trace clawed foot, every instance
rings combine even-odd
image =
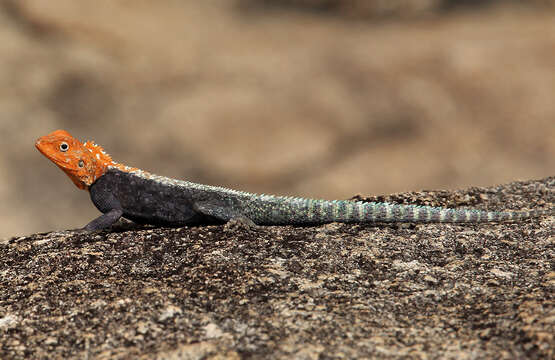
[[[54,231],[49,234],[54,235],[61,235],[65,236],[79,234],[87,234],[92,232],[83,228],[79,228],[77,229],[72,229],[64,230]]]
[[[247,231],[255,230],[258,226],[250,219],[248,217],[240,216],[239,217],[235,217],[231,219],[226,223],[224,227],[224,231],[228,232],[232,232],[240,230]]]

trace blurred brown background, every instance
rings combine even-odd
[[[99,214],[84,191],[78,190],[61,171],[35,151],[34,139],[61,127],[82,140],[95,139],[118,161],[163,175],[251,191],[328,198],[348,198],[359,192],[366,195],[425,189],[459,188],[474,185],[485,185],[555,175],[555,1],[338,0],[79,1],[0,0],[0,237],[81,226]]]

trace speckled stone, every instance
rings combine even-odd
[[[402,226],[331,224],[314,227],[277,226],[225,231],[223,225],[185,228],[144,228],[96,234],[53,233],[14,238],[0,244],[0,358],[87,358],[91,359],[168,358],[276,359],[361,358],[553,358],[555,341],[553,250],[555,217],[547,216],[518,223],[492,224],[427,224]],[[459,191],[420,192],[369,198],[373,201],[394,201],[436,206],[468,206],[498,210],[555,205],[555,176],[538,181],[519,182],[491,188],[475,188]]]

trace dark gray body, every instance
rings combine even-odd
[[[122,216],[138,223],[143,223],[167,226],[178,226],[209,223],[223,223],[235,218],[247,218],[259,225],[318,224],[336,221],[350,223],[361,222],[466,222],[471,223],[516,220],[547,214],[552,214],[554,210],[539,210],[515,212],[507,212],[483,211],[471,209],[448,209],[422,206],[336,200],[332,201],[254,194],[220,187],[198,184],[159,176],[138,170],[126,172],[115,167],[111,167],[89,187],[92,202],[104,214],[88,224],[85,230],[99,230],[109,227]]]
[[[158,225],[175,226],[214,221],[211,217],[195,212],[193,208],[194,201],[192,192],[186,189],[177,189],[173,186],[138,176],[128,172],[112,169],[99,178],[89,189],[91,198],[95,206],[103,213],[107,213],[112,210],[120,208],[124,217],[135,222]]]

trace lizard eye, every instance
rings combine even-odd
[[[79,160],[78,165],[80,168],[84,167],[84,161],[83,160]]]
[[[69,146],[66,142],[62,142],[59,147],[62,152],[66,152],[69,148]]]

